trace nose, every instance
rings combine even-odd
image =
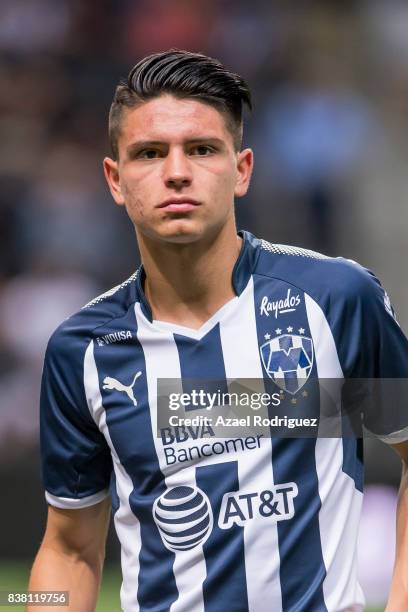
[[[175,189],[180,189],[191,184],[192,178],[191,166],[187,156],[183,150],[176,148],[178,149],[171,149],[166,157],[165,162],[163,165],[163,178],[167,187]]]

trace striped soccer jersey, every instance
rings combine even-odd
[[[158,379],[206,380],[260,379],[269,393],[286,388],[295,399],[313,378],[403,378],[408,376],[408,343],[396,321],[387,295],[376,278],[359,264],[340,258],[330,258],[304,249],[271,244],[242,231],[243,244],[231,278],[236,295],[197,330],[154,319],[143,291],[143,267],[119,286],[92,301],[79,312],[64,322],[51,337],[45,359],[41,398],[41,446],[46,499],[53,506],[70,509],[91,506],[111,494],[115,526],[121,545],[122,574],[121,603],[125,612],[218,612],[223,609],[232,612],[318,612],[362,609],[365,600],[357,579],[356,546],[363,485],[361,440],[350,438],[290,438],[262,436],[217,439],[211,427],[165,427],[157,434]],[[408,440],[408,417],[388,425],[384,441]],[[300,392],[299,371],[306,382]]]

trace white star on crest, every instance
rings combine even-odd
[[[288,328],[287,326],[287,330],[289,333],[293,332],[293,328],[294,327],[290,326]]]
[[[279,328],[278,327],[275,331],[277,335],[280,335],[282,332],[283,331]]]
[[[271,336],[270,335],[269,333],[266,333],[264,336],[265,339],[268,340],[269,340]]]
[[[305,329],[303,328],[299,328],[299,334],[303,334],[305,333]]]

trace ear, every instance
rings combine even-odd
[[[253,156],[253,152],[250,148],[246,148],[237,154],[237,179],[234,191],[234,195],[237,197],[243,197],[247,192],[252,174],[254,157]]]
[[[103,161],[104,174],[110,190],[112,196],[117,204],[123,206],[125,203],[123,195],[121,190],[119,174],[118,166],[118,162],[117,162],[107,156]]]

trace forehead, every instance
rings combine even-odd
[[[202,137],[200,136],[219,138],[232,141],[232,137],[227,128],[224,115],[214,107],[198,100],[185,98],[181,99],[165,94],[142,104],[134,108],[126,109],[121,121],[120,138],[121,144],[126,145],[135,140],[180,141]]]

